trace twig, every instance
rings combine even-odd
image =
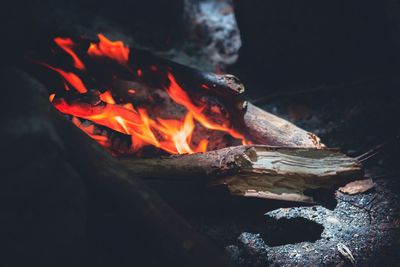
[[[357,157],[356,157],[359,161],[363,162],[375,156],[381,152],[384,147],[385,147],[387,143],[383,143],[381,144],[380,144],[368,151],[362,154]]]

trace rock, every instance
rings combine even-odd
[[[266,249],[267,247],[260,235],[261,234],[255,234],[244,232],[238,237],[239,247],[243,256],[246,260],[247,264],[249,264],[245,266],[264,266],[268,261],[267,251]]]
[[[184,5],[185,48],[185,52],[192,57],[195,56],[195,59],[202,59],[210,63],[204,64],[213,67],[215,71],[220,68],[224,68],[228,65],[235,63],[238,58],[241,45],[241,41],[239,29],[235,18],[233,4],[231,0],[214,1],[212,0],[185,0]]]

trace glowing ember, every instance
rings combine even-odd
[[[199,126],[206,129],[223,132],[237,139],[241,140],[243,144],[247,143],[243,135],[232,128],[227,121],[223,123],[216,123],[203,112],[208,106],[200,106],[192,101],[189,96],[176,80],[172,73],[168,72],[167,77],[170,84],[164,87],[165,91],[174,102],[186,109],[184,117],[179,119],[166,119],[155,116],[145,107],[139,107],[128,101],[113,98],[112,89],[102,92],[92,89],[88,91],[86,86],[77,74],[54,67],[44,63],[39,63],[58,73],[64,79],[64,93],[59,95],[52,93],[49,97],[50,102],[61,112],[72,116],[72,122],[92,138],[105,148],[112,149],[111,140],[107,136],[96,133],[94,125],[101,125],[128,136],[132,139],[128,153],[134,153],[145,146],[151,145],[172,154],[194,153],[207,151],[208,142],[207,138],[199,138],[202,140],[192,141],[193,134]],[[127,67],[130,49],[120,41],[111,41],[99,33],[99,42],[90,44],[87,54],[89,58],[107,58]],[[74,51],[76,46],[71,39],[58,37],[53,41],[72,57],[74,67],[82,72],[86,72],[85,66]],[[66,100],[63,96],[70,94],[69,85],[80,93],[82,97],[78,99],[74,98]],[[221,111],[218,106],[210,106],[212,113],[221,115]],[[140,78],[143,74],[142,70],[138,69],[133,74]],[[136,96],[136,89],[127,89],[128,94]],[[157,66],[152,65],[150,69],[158,72]],[[92,124],[81,123],[81,120],[88,120]],[[204,88],[205,84],[200,86]]]

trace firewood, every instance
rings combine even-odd
[[[308,132],[281,118],[265,111],[251,104],[248,104],[247,109],[244,115],[244,121],[248,134],[255,144],[263,144],[273,146],[302,147],[317,148],[324,148],[325,146],[315,134]]]
[[[119,159],[120,162],[138,176],[150,184],[160,180],[166,183],[170,182],[178,186],[176,191],[179,195],[179,182],[183,184],[188,181],[199,182],[209,186],[226,185],[232,195],[239,196],[303,202],[308,203],[313,203],[317,202],[312,196],[305,193],[310,190],[323,189],[333,189],[350,181],[362,177],[363,174],[361,164],[357,159],[351,158],[339,152],[326,149],[279,147],[273,147],[252,145],[232,147],[208,152],[188,155],[178,155],[162,158],[140,159]]]

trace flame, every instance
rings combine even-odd
[[[116,60],[118,62],[123,65],[126,65],[128,61],[130,51],[128,47],[126,47],[122,41],[117,41],[113,42],[108,39],[103,35],[102,34],[98,34],[99,42],[98,44],[91,43],[88,50],[88,54],[91,56],[96,57],[106,57],[110,59]]]
[[[58,68],[56,68],[44,63],[39,63],[42,65],[60,74],[65,81],[66,81],[75,88],[80,94],[88,92],[84,84],[80,78],[75,74],[71,72],[67,72],[62,70]]]
[[[112,150],[111,142],[107,136],[96,133],[95,124],[100,125],[129,136],[131,140],[130,152],[134,153],[145,146],[151,145],[172,154],[198,153],[207,151],[208,142],[207,138],[195,141],[191,139],[198,125],[210,130],[226,132],[236,139],[241,139],[243,144],[248,143],[242,134],[233,129],[228,122],[221,124],[216,123],[203,112],[208,107],[198,105],[193,102],[185,91],[177,82],[172,73],[166,72],[169,83],[164,89],[172,100],[186,109],[185,117],[178,119],[166,119],[150,115],[144,107],[136,107],[133,103],[127,102],[121,103],[122,99],[115,100],[111,89],[93,96],[99,96],[98,104],[86,103],[83,98],[68,101],[60,96],[55,98],[56,94],[52,93],[49,97],[50,102],[61,112],[72,116],[72,122],[78,127],[104,147]],[[120,41],[112,42],[99,33],[99,43],[91,43],[87,52],[89,56],[112,59],[128,67],[129,49]],[[65,80],[64,87],[66,93],[70,90],[68,84],[74,88],[80,93],[87,93],[88,91],[82,80],[76,74],[53,67],[44,63],[39,63],[58,73]],[[73,58],[73,63],[76,68],[84,70],[84,66],[73,50],[76,46],[70,38],[55,38],[54,41]],[[215,114],[222,114],[218,106],[211,106],[210,110]],[[81,118],[95,123],[93,125],[81,124]],[[137,68],[136,75],[132,72],[134,76],[140,77],[144,74]],[[136,95],[136,90],[131,88],[126,91],[130,94]],[[151,69],[158,72],[157,66],[152,65]],[[94,88],[89,93],[95,92]]]
[[[168,88],[167,87],[167,92],[172,99],[177,103],[185,107],[188,111],[192,113],[195,119],[205,127],[209,129],[214,130],[223,131],[229,133],[233,137],[244,140],[244,136],[236,131],[224,125],[220,125],[211,121],[203,112],[204,107],[198,107],[192,102],[187,94],[179,85],[171,73],[168,73],[168,77],[170,84]]]
[[[111,104],[115,104],[116,103],[110,91],[105,91],[104,93],[100,94],[100,99],[104,102]]]
[[[208,141],[204,139],[201,142],[199,146],[194,150],[189,145],[193,131],[195,126],[192,114],[188,112],[185,117],[183,122],[176,120],[168,120],[158,119],[159,123],[156,127],[159,131],[169,138],[168,142],[164,142],[163,145],[169,149],[167,150],[173,151],[175,150],[180,154],[201,152],[205,152],[207,145]],[[168,147],[172,145],[172,147]]]
[[[207,139],[202,139],[196,148],[191,148],[190,144],[191,138],[195,125],[192,114],[188,112],[183,120],[166,120],[159,118],[155,120],[151,119],[145,110],[140,108],[136,110],[130,102],[124,105],[119,105],[107,103],[103,105],[93,107],[89,104],[79,103],[68,103],[63,99],[58,99],[52,102],[58,110],[63,113],[69,114],[75,117],[89,120],[97,124],[102,125],[122,133],[132,136],[132,152],[136,151],[146,144],[150,144],[172,154],[194,153],[199,152],[205,152],[207,147]],[[94,136],[93,131],[86,129],[82,129],[95,140],[103,140],[100,142],[104,147],[104,137]],[[156,138],[156,134],[161,137]]]
[[[55,93],[53,93],[49,95],[49,101],[52,102],[53,102],[53,101],[55,97]]]
[[[72,49],[76,46],[74,42],[70,38],[66,38],[56,37],[58,38],[54,38],[54,42],[72,57],[74,63],[74,67],[75,67],[80,70],[84,70],[85,68],[84,64],[82,62],[76,54]]]

